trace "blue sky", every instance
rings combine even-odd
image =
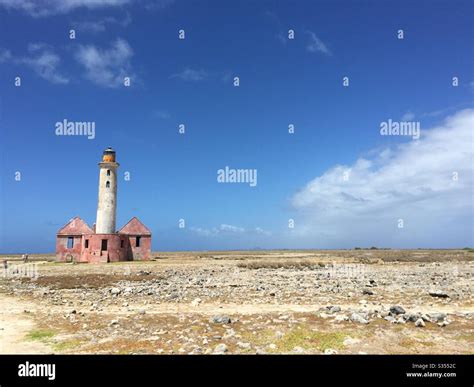
[[[68,0],[24,1],[0,0],[0,99],[1,163],[0,252],[53,252],[56,231],[76,214],[90,224],[95,223],[99,158],[107,145],[116,149],[121,173],[130,172],[131,181],[119,180],[117,219],[119,227],[136,215],[152,230],[154,250],[281,248],[350,248],[357,246],[402,247],[464,247],[473,245],[473,153],[474,97],[472,1],[196,1]],[[227,167],[257,170],[258,185],[217,183],[217,170]],[[55,135],[55,123],[63,120],[96,122],[95,137]],[[422,137],[380,135],[380,123],[389,120],[419,122]],[[123,77],[131,77],[131,87],[123,86]],[[178,124],[185,124],[186,134],[178,134]],[[295,125],[295,134],[288,134],[288,124]],[[295,30],[294,39],[288,39],[288,29]],[[185,30],[185,39],[177,39],[180,30]],[[234,87],[234,77],[240,77],[240,86]],[[15,86],[15,77],[21,77],[21,86]],[[179,219],[185,219],[185,228],[179,228]],[[398,30],[403,29],[404,37],[398,40]],[[75,40],[69,37],[70,30],[75,29]],[[350,86],[342,86],[347,75]]]

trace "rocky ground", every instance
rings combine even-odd
[[[474,270],[474,252],[467,250],[347,250],[343,251],[282,251],[183,253],[157,253],[153,261],[95,265],[83,264],[78,265],[49,262],[49,256],[33,257],[39,277],[33,279],[22,276],[22,262],[11,260],[8,276],[0,278],[0,353],[165,353],[187,354],[340,353],[474,353],[474,307],[472,293],[472,281]]]

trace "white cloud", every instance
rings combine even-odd
[[[8,50],[0,48],[0,63],[3,63],[8,61],[11,60],[12,56],[10,50]]]
[[[59,84],[65,84],[69,83],[69,79],[59,71],[59,68],[61,60],[58,54],[56,54],[53,48],[43,43],[32,43],[28,45],[28,56],[19,57],[13,56],[9,50],[0,49],[0,63],[9,62],[16,64],[25,65],[29,67],[40,77],[52,83]]]
[[[65,14],[81,8],[90,9],[95,9],[111,7],[119,7],[131,2],[131,0],[44,0],[40,1],[36,0],[0,0],[0,5],[7,9],[21,11],[33,17],[40,17],[58,14]]]
[[[129,44],[124,39],[118,39],[107,49],[102,49],[92,45],[81,45],[75,55],[76,59],[86,70],[85,75],[87,79],[103,87],[117,87],[123,84],[125,77],[135,78],[132,73],[130,60],[133,55],[133,51]]]
[[[185,68],[182,72],[173,74],[169,77],[172,78],[179,78],[185,81],[191,81],[195,82],[203,80],[207,78],[208,74],[204,70],[200,69],[201,70],[196,70],[189,68]]]
[[[259,227],[256,227],[255,230],[254,230],[256,234],[264,235],[266,236],[270,236],[272,233],[269,231],[267,231]]]
[[[221,224],[220,226],[211,228],[191,227],[191,231],[202,236],[220,236],[241,235],[245,235],[256,234],[269,236],[271,233],[257,226],[255,229],[246,229],[242,227],[226,224]]]
[[[23,12],[34,17],[42,17],[61,14],[66,14],[81,9],[93,10],[109,8],[119,8],[134,3],[142,4],[147,10],[159,10],[164,8],[173,3],[175,0],[0,0],[0,6],[8,10],[14,10]]]
[[[410,121],[414,119],[415,118],[415,114],[410,111],[405,112],[401,118],[401,121]]]
[[[472,218],[473,214],[474,180],[473,145],[474,109],[465,109],[448,118],[440,125],[430,130],[423,130],[420,140],[406,143],[378,152],[371,158],[360,158],[352,165],[347,166],[337,165],[311,181],[292,198],[291,203],[300,216],[292,236],[317,242],[319,237],[339,248],[346,243],[360,244],[363,240],[366,245],[389,244],[418,247],[424,244],[434,247],[459,243],[472,244],[473,232]],[[404,219],[404,229],[398,229],[398,219]]]
[[[221,224],[220,227],[220,231],[227,232],[237,233],[241,233],[245,232],[245,230],[244,228],[226,224]]]
[[[104,32],[107,28],[108,25],[115,25],[119,26],[124,27],[128,26],[132,20],[130,15],[127,11],[124,18],[120,19],[110,16],[95,20],[90,20],[76,21],[72,23],[73,27],[79,31],[84,32],[97,33]]]
[[[152,112],[153,117],[166,120],[170,118],[171,118],[171,116],[168,112],[161,110],[156,110]]]
[[[309,35],[310,39],[308,44],[306,47],[308,52],[315,53],[322,53],[326,55],[331,56],[332,54],[331,52],[325,44],[317,37],[315,33],[311,31],[307,31],[308,36]]]

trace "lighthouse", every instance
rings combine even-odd
[[[109,146],[103,153],[102,160],[99,164],[99,179],[98,202],[95,233],[100,234],[112,234],[116,232],[116,214],[117,192],[117,169],[119,165],[116,161],[116,152]]]
[[[57,232],[56,245],[56,252],[57,260],[61,262],[78,262],[101,263],[151,259],[151,231],[135,216],[119,230],[116,229],[117,179],[117,169],[119,165],[116,161],[116,152],[110,147],[103,151],[101,162],[99,164],[99,182],[97,216],[95,229],[90,227],[86,222],[76,215]]]

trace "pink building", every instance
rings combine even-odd
[[[99,194],[96,224],[93,229],[79,217],[74,218],[58,231],[56,243],[56,256],[58,261],[67,262],[88,262],[92,263],[140,260],[149,260],[151,256],[151,231],[135,217],[131,220],[117,232],[115,228],[117,188],[116,171],[119,165],[115,160],[115,151],[108,147],[104,152],[102,162],[98,164],[100,168],[99,183]]]

